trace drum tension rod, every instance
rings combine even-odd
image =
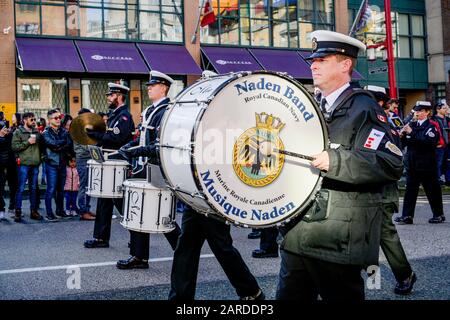
[[[199,192],[198,191],[193,193],[186,191],[183,190],[178,187],[179,186],[172,187],[168,185],[167,188],[174,192],[181,192],[181,193],[189,195],[194,198],[199,198],[205,200],[206,200],[206,198],[203,193]]]
[[[176,149],[186,151],[191,151],[192,149],[191,147],[181,146],[174,146],[166,144],[164,144],[160,145],[162,144],[158,145],[162,148]]]

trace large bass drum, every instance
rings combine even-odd
[[[283,150],[308,155],[317,154],[327,148],[328,138],[324,120],[314,99],[300,83],[285,75],[262,71],[253,73],[245,72],[215,76],[200,80],[179,94],[172,105],[164,114],[159,133],[160,146],[159,153],[162,171],[169,186],[181,200],[199,212],[245,227],[259,228],[275,226],[289,221],[309,205],[321,184],[320,171],[312,167],[309,161],[284,155],[276,150]]]

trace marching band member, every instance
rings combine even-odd
[[[410,293],[417,278],[411,267],[405,253],[395,226],[392,221],[393,214],[399,211],[399,192],[397,182],[393,182],[385,185],[383,188],[383,206],[382,204],[383,213],[380,243],[382,249],[397,281],[394,291],[397,294],[405,295]],[[397,147],[401,148],[401,143],[399,133],[398,133],[402,126],[401,119],[397,119],[401,122],[397,123],[392,120],[394,113],[390,111],[387,105],[388,98],[385,88],[371,85],[364,88],[372,93],[375,99],[384,110],[388,119],[392,132],[395,138],[395,143]]]
[[[120,149],[120,153],[124,154],[128,158],[138,158],[133,167],[134,178],[145,178],[145,167],[147,163],[159,165],[159,161],[155,153],[149,152],[145,149],[151,149],[155,147],[157,140],[160,123],[170,101],[167,95],[171,85],[173,83],[173,79],[167,75],[158,71],[152,70],[150,73],[150,78],[147,83],[148,95],[153,103],[142,112],[142,118],[141,131],[138,140],[129,143]],[[118,269],[148,268],[150,233],[137,232],[130,230],[130,258],[123,260],[119,260],[116,265]],[[180,232],[180,228],[177,223],[173,231],[164,234],[173,250],[175,249]],[[138,145],[142,147],[130,150],[127,149]]]
[[[98,145],[106,149],[118,150],[118,149],[132,140],[134,129],[134,125],[132,117],[128,110],[126,103],[126,98],[130,89],[122,84],[108,83],[109,90],[106,94],[110,111],[107,123],[107,131],[104,133],[86,129],[88,136],[98,141]],[[109,243],[111,228],[111,222],[114,205],[120,213],[122,210],[123,199],[99,198],[97,202],[96,216],[95,221],[93,239],[84,241],[85,248],[101,248],[109,247]]]
[[[361,270],[369,266],[378,264],[382,216],[381,205],[383,184],[398,181],[402,172],[402,153],[392,146],[393,138],[384,113],[367,92],[350,85],[352,71],[355,65],[358,52],[366,49],[362,42],[340,33],[321,30],[312,32],[312,54],[307,58],[312,60],[311,68],[314,84],[321,90],[321,100],[320,105],[326,121],[332,148],[315,155],[311,165],[316,168],[322,170],[324,178],[314,205],[309,208],[306,217],[281,228],[281,265],[277,295],[277,299],[305,301],[317,300],[319,295],[324,300],[363,300],[365,296]]]

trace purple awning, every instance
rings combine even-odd
[[[72,40],[54,39],[19,38],[16,38],[16,44],[20,68],[25,71],[51,71],[74,72],[84,72],[84,69]]]
[[[176,75],[201,75],[202,71],[185,47],[180,45],[147,44],[139,43],[141,44],[137,44],[151,70],[156,70],[167,74]]]
[[[80,41],[75,41],[88,72],[109,73],[145,74],[148,74],[149,71],[146,65],[135,46],[133,43],[108,42],[92,41]]]
[[[209,61],[217,72],[223,74],[223,73],[243,71],[254,71],[263,69],[253,56],[249,53],[247,49],[243,48],[210,47],[202,47],[201,49],[206,56]]]
[[[363,79],[363,77],[355,68],[352,74],[352,78],[355,80],[359,80]],[[302,50],[297,52],[305,59],[309,56],[311,55],[311,51],[306,51]],[[310,64],[307,59],[306,61]]]
[[[310,79],[311,77],[311,72],[309,66],[296,51],[281,50],[261,49],[248,49],[251,53],[262,66],[267,70],[281,72],[285,72],[295,78]]]

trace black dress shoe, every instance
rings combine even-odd
[[[414,283],[416,282],[417,278],[414,272],[412,272],[410,276],[405,280],[401,282],[398,282],[394,290],[395,293],[401,295],[406,295],[410,293],[412,291]]]
[[[277,251],[272,252],[260,249],[255,249],[257,250],[253,250],[252,255],[253,258],[275,258],[279,256]]]
[[[404,217],[403,216],[397,217],[393,220],[399,224],[413,224],[413,218],[409,216]]]
[[[108,248],[109,246],[109,242],[103,240],[97,239],[94,239],[90,240],[86,240],[84,243],[84,247],[89,248]]]
[[[119,260],[116,265],[118,269],[135,269],[133,268],[140,269],[148,269],[149,267],[148,261],[140,259],[134,256],[131,256],[131,257],[125,260]]]
[[[442,216],[433,217],[428,220],[429,223],[443,223],[445,221],[445,217],[444,215],[440,215]]]
[[[261,289],[259,289],[257,293],[255,295],[240,297],[239,300],[265,300],[265,296]]]
[[[256,239],[260,238],[261,234],[261,231],[253,231],[248,234],[248,239]]]

